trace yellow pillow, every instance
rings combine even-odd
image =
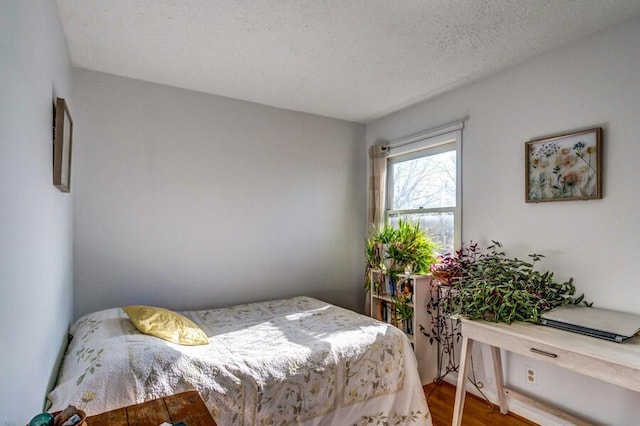
[[[151,335],[171,342],[183,345],[202,345],[210,343],[207,336],[196,324],[189,319],[177,313],[167,309],[156,307],[140,305],[128,306],[122,308],[127,314],[132,322],[139,331],[145,334]]]

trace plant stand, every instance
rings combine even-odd
[[[413,346],[418,365],[418,370],[423,386],[431,382],[433,377],[433,359],[426,336],[418,331],[421,324],[428,322],[427,305],[429,298],[429,282],[432,278],[428,275],[418,275],[399,273],[393,275],[393,280],[390,274],[378,269],[370,269],[370,316],[378,320],[392,325],[403,331]],[[401,312],[395,302],[399,297],[411,301],[404,306],[410,312]]]
[[[446,306],[449,299],[448,295],[451,290],[451,286],[443,283],[436,278],[432,278],[431,283],[431,303],[428,305],[433,308],[427,311],[432,320],[432,326],[429,332],[421,325],[422,332],[428,337],[431,344],[436,343],[437,366],[436,375],[433,381],[435,385],[431,390],[427,396],[427,400],[435,390],[444,380],[446,376],[453,372],[458,372],[459,368],[459,362],[456,356],[455,343],[460,340],[460,332],[458,320],[447,314]]]
[[[427,314],[431,316],[432,324],[430,332],[420,325],[421,332],[428,337],[431,344],[436,343],[437,363],[437,369],[436,376],[433,381],[435,385],[427,396],[427,400],[450,373],[459,373],[460,365],[460,360],[456,353],[456,344],[461,342],[461,320],[455,316],[451,316],[449,312],[454,311],[450,294],[455,291],[452,285],[432,277],[431,300]],[[473,364],[473,356],[470,354],[471,375],[468,379],[483,397],[489,406],[493,406],[482,390],[484,384],[476,380]]]

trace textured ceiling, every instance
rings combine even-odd
[[[640,0],[213,0],[57,0],[73,64],[78,67],[295,110],[354,121],[365,122],[434,96],[635,16],[640,16]]]

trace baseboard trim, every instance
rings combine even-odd
[[[535,423],[547,426],[570,426],[575,424],[536,407],[507,393],[507,404],[510,412]],[[466,386],[467,392],[481,399],[485,399],[482,393],[486,394],[486,398],[494,405],[499,405],[497,395],[493,389],[483,387],[481,392],[473,386]],[[457,386],[458,373],[451,373],[443,380],[453,386]],[[590,424],[582,422],[581,424]]]

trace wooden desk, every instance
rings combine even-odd
[[[490,344],[500,411],[505,415],[508,411],[506,396],[508,395],[576,424],[586,424],[585,422],[550,406],[540,403],[525,395],[504,387],[500,349],[516,353],[543,361],[635,391],[640,391],[640,337],[636,337],[624,343],[616,343],[544,326],[518,322],[513,324],[493,323],[482,321],[473,321],[462,318],[462,349],[452,425],[460,425],[464,404],[466,380],[471,352],[474,341]]]
[[[126,407],[87,417],[86,422],[88,426],[99,426],[103,425],[116,426],[157,426],[165,422],[173,424],[183,422],[188,426],[217,426],[197,391],[188,391],[182,393]]]

